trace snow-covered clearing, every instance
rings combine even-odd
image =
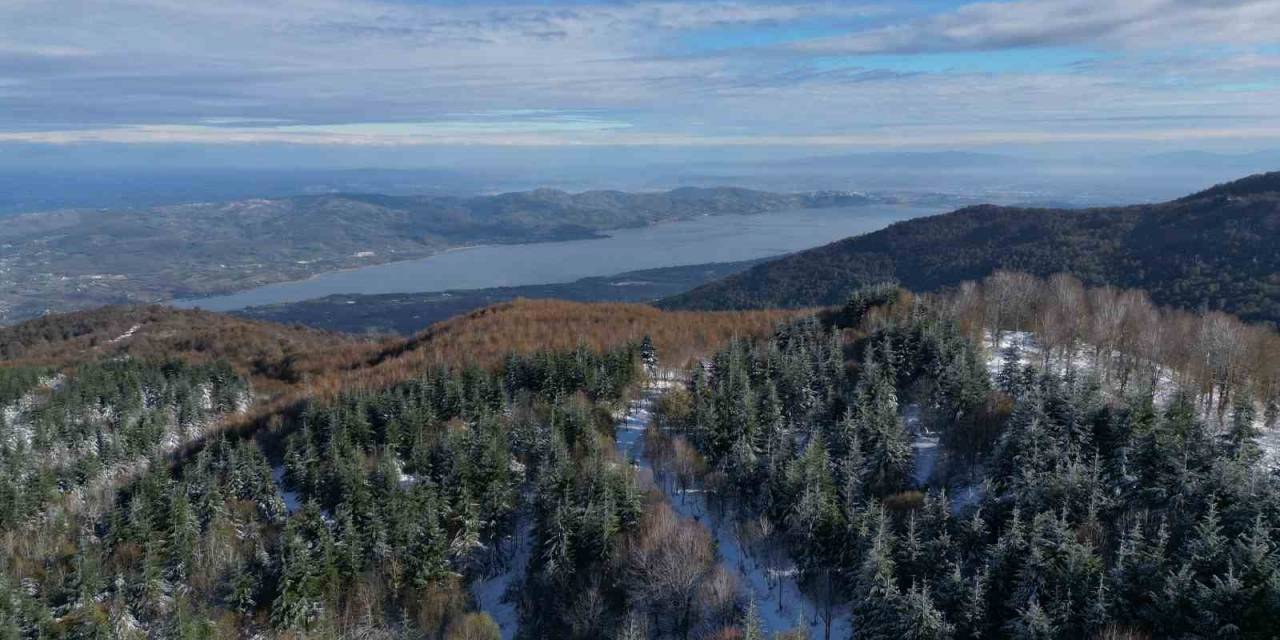
[[[985,333],[983,343],[987,348],[986,366],[994,381],[1004,365],[1005,351],[1012,347],[1017,349],[1019,365],[1041,368],[1045,365],[1043,346],[1034,333],[1023,331],[1006,331],[1000,334],[998,344],[990,332]],[[1060,354],[1050,358],[1049,368],[1059,374],[1071,370],[1084,374],[1098,371],[1099,363],[1091,345],[1081,343],[1070,355]],[[1157,407],[1165,407],[1175,398],[1180,390],[1176,371],[1158,364],[1152,368],[1155,373],[1151,393]],[[1264,452],[1266,464],[1280,468],[1280,429],[1267,429],[1262,407],[1258,406],[1255,426],[1261,434],[1257,441]],[[1223,428],[1216,411],[1202,412],[1201,417],[1213,427]],[[1103,389],[1104,393],[1115,396],[1121,393],[1115,384]],[[1118,358],[1122,355],[1117,352],[1109,357]]]
[[[530,519],[522,515],[517,522],[514,535],[504,540],[494,551],[491,566],[487,573],[488,577],[472,583],[472,591],[480,610],[490,615],[499,626],[503,640],[512,640],[516,635],[519,625],[519,613],[515,602],[509,599],[508,595],[515,595],[512,586],[517,586],[525,573],[532,549],[533,527]]]
[[[706,493],[696,486],[679,489],[670,474],[661,473],[656,476],[652,461],[645,455],[643,434],[651,426],[653,403],[666,389],[676,385],[679,381],[663,380],[632,402],[616,429],[616,445],[623,458],[633,462],[642,478],[648,478],[662,491],[671,507],[679,516],[699,522],[709,530],[715,540],[724,565],[735,572],[747,597],[756,601],[766,630],[772,633],[793,629],[802,623],[807,625],[811,637],[823,638],[823,625],[819,604],[804,594],[796,583],[797,572],[793,562],[779,554],[771,559],[762,558],[761,553],[745,544],[739,534],[739,521],[731,514],[720,515],[707,507]],[[840,639],[852,637],[852,622],[849,610],[846,606],[837,609],[832,618],[830,637]]]
[[[1045,366],[1044,348],[1035,333],[1023,331],[1006,331],[1001,333],[998,345],[989,332],[984,335],[984,345],[988,345],[986,362],[988,370],[993,379],[999,374],[1004,364],[1005,351],[1012,347],[1018,351],[1018,363],[1020,367],[1031,366],[1042,370]],[[1068,371],[1085,374],[1097,371],[1099,367],[1098,356],[1091,345],[1081,343],[1069,354],[1059,353],[1048,359],[1048,367],[1053,373],[1063,374]],[[1174,370],[1158,365],[1154,367],[1155,374],[1152,392],[1158,404],[1166,403],[1176,395],[1179,389]],[[1110,358],[1119,359],[1121,354],[1113,351]],[[1119,390],[1110,388],[1103,391],[1114,393]]]
[[[272,467],[272,476],[282,496],[287,511],[290,515],[302,508],[302,502],[297,492],[287,489],[284,482],[285,470],[283,465],[277,465]]]

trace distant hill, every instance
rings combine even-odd
[[[865,196],[842,192],[784,194],[733,188],[685,188],[649,193],[598,191],[574,193],[548,189],[477,197],[340,194],[103,210],[76,209],[10,216],[0,226],[0,325],[46,313],[111,304],[144,303],[225,293],[271,283],[304,278],[322,272],[427,256],[452,247],[486,243],[519,243],[592,237],[603,231],[707,215],[751,214],[794,208],[845,206],[868,202]]]
[[[1158,303],[1193,309],[1225,310],[1251,320],[1280,321],[1280,172],[1255,175],[1162,204],[1075,210],[974,206],[941,215],[896,223],[882,230],[784,257],[660,302],[664,308],[721,309],[812,306],[837,303],[860,285],[893,280],[913,290],[934,290],[982,277],[998,269],[1014,269],[1042,275],[1068,271],[1090,284],[1109,284],[1147,290]]]

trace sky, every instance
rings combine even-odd
[[[736,1],[603,2],[597,1],[525,2],[379,0],[0,0],[0,162],[138,152],[227,159],[269,147],[273,163],[310,162],[318,158],[358,158],[364,166],[446,151],[597,149],[614,157],[742,152],[910,149],[1075,148],[1211,149],[1238,152],[1280,148],[1280,0],[1085,0],[793,2]]]

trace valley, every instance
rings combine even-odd
[[[1196,246],[1232,265],[1271,269],[1264,234],[1276,210],[1272,177],[1261,175],[1164,205],[1071,212],[978,208],[896,222],[903,211],[870,204],[744,216],[729,230],[712,216],[618,232],[609,238],[485,248],[349,272],[355,280],[317,278],[311,286],[394,287],[579,273],[618,264],[729,255],[750,259],[635,270],[545,284],[324,297],[239,309],[253,296],[305,297],[306,289],[257,290],[214,303],[235,313],[137,304],[57,313],[0,328],[0,603],[0,621],[30,637],[45,633],[225,637],[541,638],[700,638],[1023,637],[1021,629],[1053,629],[1047,637],[1212,636],[1225,625],[1260,638],[1277,614],[1280,549],[1270,542],[1280,511],[1280,344],[1274,326],[1191,305],[1184,271],[1145,290],[1126,289],[1107,264],[1157,260],[1149,246]],[[1259,294],[1231,298],[1265,311],[1272,298],[1253,271],[1236,269],[1213,276]],[[1007,269],[999,251],[1057,259],[1048,277]],[[769,257],[845,225],[869,232],[827,247]],[[851,244],[890,252],[898,263],[831,252]],[[914,277],[919,264],[934,278],[915,289],[867,275]],[[1148,599],[1156,590],[1185,594],[1175,610]],[[1156,302],[1168,290],[1184,294],[1170,306]]]
[[[106,304],[147,303],[214,295],[341,270],[427,257],[460,247],[515,244],[602,237],[602,231],[637,228],[705,216],[737,216],[800,209],[859,206],[870,202],[865,195],[846,193],[779,194],[734,188],[686,189],[642,194],[604,191],[573,194],[548,189],[468,198],[447,196],[329,195],[103,210],[78,209],[8,216],[0,230],[0,322],[11,322],[51,311],[64,311]],[[668,261],[643,266],[673,266]]]
[[[173,304],[224,312],[251,306],[298,302],[340,294],[397,294],[568,283],[583,278],[615,275],[621,272],[720,262],[737,262],[773,257],[820,244],[831,237],[877,230],[898,221],[933,213],[936,209],[899,205],[865,204],[852,207],[825,207],[817,209],[785,209],[764,214],[724,216],[701,215],[690,219],[609,231],[606,236],[586,239],[479,246],[446,251],[430,257],[323,273],[306,279],[272,284],[221,296],[179,300]]]
[[[19,2],[0,5],[0,640],[1280,640],[1280,1],[951,0],[940,2],[765,0],[452,0]]]

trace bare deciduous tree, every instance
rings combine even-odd
[[[987,311],[985,315],[995,348],[999,348],[1000,340],[1004,330],[1014,327],[1021,327],[1027,323],[1030,304],[1035,297],[1039,284],[1038,279],[1028,274],[1000,270],[987,277],[983,284]]]
[[[715,577],[716,559],[714,545],[706,530],[695,522],[681,520],[665,503],[653,506],[642,522],[626,556],[628,586],[634,601],[647,607],[657,616],[666,614],[680,636],[687,638],[702,614],[698,602],[707,581]]]

